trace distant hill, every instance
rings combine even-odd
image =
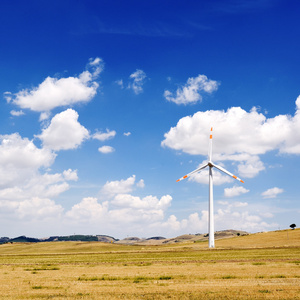
[[[86,241],[84,242],[95,241],[111,243],[119,240],[110,236],[102,235],[71,235],[69,236],[52,236],[48,238],[43,238],[41,239],[23,236],[20,236],[15,238],[1,237],[0,240],[0,244],[7,243],[33,243],[43,242],[64,241]]]
[[[114,243],[132,245],[156,245],[165,244],[180,243],[190,241],[196,242],[208,240],[208,234],[187,234],[172,238],[167,238],[159,236],[150,237],[150,238],[129,237],[119,240],[113,237],[105,235],[80,235],[58,236],[53,236],[46,238],[41,238],[41,239],[23,236],[20,236],[15,238],[1,237],[0,240],[0,244],[7,243],[35,243],[42,242],[65,241],[74,241],[93,242],[97,241],[107,243]],[[248,233],[244,231],[230,230],[224,230],[215,232],[215,239],[218,239],[231,238],[229,237],[248,235]]]
[[[173,238],[155,237],[144,239],[139,238],[135,237],[128,237],[124,239],[118,241],[115,243],[122,244],[127,244],[134,245],[132,244],[141,245],[155,245],[168,244],[188,242],[190,241],[195,242],[205,241],[208,240],[209,235],[207,234],[186,234]],[[222,231],[219,231],[215,232],[215,240],[229,238],[233,237],[248,235],[249,233],[245,231],[231,230],[226,230]]]
[[[163,245],[172,247],[178,245],[180,248],[192,243],[195,248],[207,248],[208,234],[186,234],[173,238],[167,238],[156,236],[148,238],[130,237],[120,240],[118,240],[110,236],[104,235],[81,235],[59,236],[54,236],[47,238],[40,239],[24,236],[20,236],[15,238],[1,237],[0,240],[0,244],[9,243],[31,243],[50,242],[54,245],[56,241],[71,241],[94,242],[88,247],[98,247],[97,242],[98,240],[100,246],[100,242],[109,244],[112,243],[122,245],[141,245],[139,246]],[[215,233],[216,247],[227,248],[237,248],[241,249],[246,248],[285,247],[300,247],[300,228],[294,230],[288,229],[255,233],[251,234],[244,231],[230,230],[219,231]],[[80,243],[76,243],[77,247],[84,244]]]

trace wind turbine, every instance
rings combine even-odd
[[[209,142],[208,162],[204,165],[191,172],[177,180],[177,182],[187,178],[188,177],[193,174],[198,172],[203,169],[207,167],[209,167],[209,248],[214,248],[215,245],[214,240],[214,219],[213,198],[213,181],[212,168],[215,167],[215,168],[236,179],[243,183],[245,182],[239,178],[220,166],[217,165],[212,162],[212,134],[213,128],[211,128],[211,132]]]

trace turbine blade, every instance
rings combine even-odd
[[[209,149],[208,156],[208,160],[211,161],[212,157],[212,135],[213,127],[211,127],[211,132],[209,142]]]
[[[241,182],[244,183],[244,181],[231,173],[225,169],[217,165],[213,164],[212,163],[213,167],[214,167],[218,169],[228,175],[234,178],[235,179],[236,179]]]
[[[204,165],[191,172],[177,180],[176,182],[178,182],[184,179],[185,179],[191,175],[203,169],[209,165],[207,164]]]

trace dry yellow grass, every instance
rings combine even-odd
[[[254,248],[277,247],[300,247],[300,228],[294,230],[288,229],[290,230],[282,230],[271,232],[265,232],[253,234],[246,236],[242,236],[229,239],[217,240],[216,243],[217,247],[221,247],[244,248]]]
[[[207,243],[188,243],[164,246],[129,246],[98,243],[62,242],[31,244],[8,244],[0,246],[0,287],[1,299],[300,299],[300,247],[299,243],[300,235],[300,230],[289,230],[287,239],[287,231],[264,233],[216,241],[216,249],[207,249]],[[285,235],[287,241],[283,243]]]

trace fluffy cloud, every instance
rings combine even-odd
[[[107,210],[108,202],[104,202],[103,204],[98,203],[98,202],[97,198],[90,197],[86,197],[88,198],[85,198],[79,203],[73,206],[71,210],[66,213],[66,217],[70,219],[79,221],[84,222],[89,222],[98,221],[102,219],[105,214],[107,214]]]
[[[50,218],[56,218],[56,219],[62,214],[63,210],[62,206],[55,203],[53,200],[35,197],[31,199],[22,201],[17,204],[16,209],[16,213],[18,218],[22,218],[22,219],[26,218],[30,220],[34,219],[38,219],[43,220]]]
[[[35,175],[38,170],[43,167],[49,167],[54,161],[56,156],[53,152],[48,149],[44,148],[40,149],[35,146],[34,143],[26,138],[22,138],[18,133],[16,133],[9,135],[0,135],[0,187],[9,187],[13,185],[17,185],[30,177]]]
[[[128,86],[128,88],[133,90],[135,94],[139,94],[143,92],[143,86],[145,82],[146,77],[147,77],[145,72],[139,69],[138,68],[135,72],[130,75],[130,79],[131,81]]]
[[[0,146],[0,205],[2,216],[9,219],[15,218],[20,219],[32,220],[59,219],[63,212],[62,206],[55,203],[51,198],[57,197],[62,193],[69,189],[68,181],[73,180],[77,180],[77,171],[69,169],[59,173],[52,174],[46,173],[42,174],[42,170],[51,166],[55,159],[56,155],[50,149],[40,148],[36,147],[33,142],[16,134],[0,136],[1,143]]]
[[[132,175],[132,176],[124,180],[124,179],[117,181],[119,180],[113,181],[107,181],[103,187],[102,186],[101,193],[103,194],[107,197],[112,197],[118,194],[126,194],[130,193],[134,190],[136,186],[139,187],[144,187],[144,181],[141,179],[137,184],[135,183],[136,179],[136,175]]]
[[[114,152],[115,150],[113,147],[106,145],[103,146],[98,148],[98,151],[104,154],[106,154]]]
[[[231,188],[225,188],[224,191],[224,196],[227,197],[234,197],[238,196],[242,194],[248,193],[250,191],[245,188],[241,186],[235,186]]]
[[[57,107],[71,105],[78,103],[91,101],[90,100],[96,95],[99,84],[95,80],[103,69],[103,61],[99,58],[91,59],[88,65],[89,70],[82,72],[78,77],[58,78],[47,77],[41,84],[31,89],[24,89],[13,95],[9,92],[4,93],[8,102],[12,102],[16,105],[24,109],[28,109],[39,112],[49,111]]]
[[[67,109],[53,117],[49,126],[43,130],[41,134],[36,136],[42,140],[44,147],[55,150],[63,150],[74,149],[78,147],[85,139],[89,138],[89,133],[87,129],[81,125],[78,121],[79,116],[77,112],[72,109]]]
[[[76,181],[78,180],[77,170],[73,170],[69,169],[64,171],[63,172],[63,176],[65,180],[69,180]]]
[[[183,105],[191,104],[202,101],[202,92],[208,93],[212,93],[218,89],[218,82],[213,80],[209,80],[206,75],[198,75],[197,77],[193,78],[194,77],[188,78],[187,83],[183,86],[178,88],[175,96],[169,90],[165,90],[164,97],[169,101],[173,102],[177,104],[185,104]]]
[[[99,132],[95,133],[92,137],[94,139],[96,139],[100,141],[105,141],[114,137],[115,137],[116,133],[117,132],[113,130],[111,131],[107,129],[106,128],[106,132]]]
[[[119,194],[110,202],[114,205],[119,207],[123,207],[137,209],[144,209],[148,210],[149,209],[160,210],[164,210],[170,205],[172,198],[170,195],[164,196],[159,200],[157,197],[153,196],[147,196],[143,198],[142,198],[128,194]]]
[[[284,190],[280,188],[276,187],[272,188],[271,188],[262,193],[262,196],[265,198],[273,198],[277,197],[277,195],[284,192]]]
[[[171,128],[164,136],[165,138],[160,145],[194,155],[207,155],[209,130],[213,125],[213,161],[223,161],[227,160],[231,161],[238,162],[238,170],[241,175],[248,178],[256,176],[259,172],[265,169],[264,165],[259,156],[273,150],[277,150],[281,153],[287,153],[300,154],[300,113],[299,109],[300,97],[298,97],[296,103],[296,112],[294,116],[284,115],[279,115],[273,118],[267,118],[254,107],[249,113],[239,107],[233,107],[225,111],[207,111],[203,112],[199,111],[192,116],[185,117],[179,120],[176,126]]]
[[[101,202],[96,198],[85,198],[79,203],[74,205],[66,214],[67,218],[71,221],[81,222],[81,224],[90,223],[106,228],[119,228],[125,225],[128,233],[133,230],[141,231],[146,227],[151,228],[153,223],[160,222],[164,220],[165,213],[167,209],[171,204],[172,198],[170,195],[165,195],[160,198],[151,195],[143,197],[135,196],[131,194],[136,187],[144,187],[144,181],[141,180],[136,183],[136,177],[134,175],[124,180],[114,181],[107,182],[102,188],[100,192],[100,197],[105,199],[105,201]]]
[[[11,110],[10,114],[13,116],[20,116],[26,114],[21,110],[19,111]]]

